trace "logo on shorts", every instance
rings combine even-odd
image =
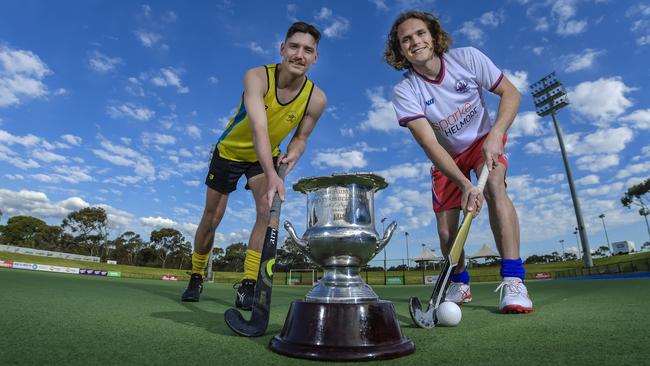
[[[214,179],[214,175],[213,174],[209,174],[208,178],[209,180],[213,180]]]
[[[295,123],[297,118],[297,116],[295,112],[291,111],[287,113],[286,120],[289,123]]]
[[[457,92],[462,93],[466,93],[469,89],[469,84],[467,80],[459,80],[456,84],[455,89]]]

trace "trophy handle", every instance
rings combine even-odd
[[[287,220],[285,220],[284,225],[285,228],[289,234],[291,240],[296,246],[300,251],[302,253],[310,259],[313,260],[309,252],[308,247],[309,247],[307,241],[298,237],[291,223]]]
[[[391,238],[395,229],[397,228],[397,224],[394,220],[386,229],[384,233],[384,238],[379,240],[378,242],[375,250],[373,256],[377,254],[387,245]]]

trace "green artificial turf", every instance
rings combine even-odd
[[[95,277],[0,268],[0,365],[145,365],[294,365],[323,363],[289,358],[275,354],[266,347],[270,338],[280,332],[291,301],[303,297],[309,287],[274,286],[272,313],[267,335],[257,338],[243,338],[234,335],[223,322],[223,312],[233,304],[234,290],[227,284],[206,284],[200,303],[182,303],[178,300],[186,283],[133,279]],[[472,286],[474,301],[462,307],[463,319],[457,327],[439,327],[429,330],[414,328],[411,324],[406,301],[411,295],[428,298],[430,289],[423,286],[373,286],[381,298],[395,303],[403,333],[415,342],[417,349],[413,355],[387,361],[375,361],[367,364],[414,365],[453,364],[494,365],[582,364],[587,365],[645,365],[650,359],[650,290],[650,278],[628,279],[565,281],[529,281],[528,286],[535,305],[535,312],[527,315],[502,315],[497,313],[498,294],[493,293],[497,283],[479,283]]]

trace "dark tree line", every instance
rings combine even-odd
[[[49,225],[44,221],[32,216],[14,216],[9,218],[5,225],[0,225],[0,244],[60,252],[100,257],[101,261],[114,260],[121,264],[163,268],[191,269],[192,243],[186,239],[181,232],[173,228],[165,228],[151,231],[149,238],[144,238],[131,231],[126,231],[113,239],[109,239],[108,218],[104,209],[100,207],[88,207],[70,213],[65,217],[60,225]],[[242,272],[247,245],[239,242],[230,245],[225,249],[214,247],[212,255],[213,271]],[[290,268],[310,268],[307,259],[292,247],[278,248],[275,271],[286,271]]]

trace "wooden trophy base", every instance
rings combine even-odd
[[[356,304],[346,303],[323,303],[303,301],[294,301],[291,305],[282,332],[271,339],[269,346],[273,351],[287,356],[306,359],[330,361],[365,361],[391,359],[407,355],[415,352],[415,345],[411,340],[402,335],[398,320],[392,302],[380,301]]]

